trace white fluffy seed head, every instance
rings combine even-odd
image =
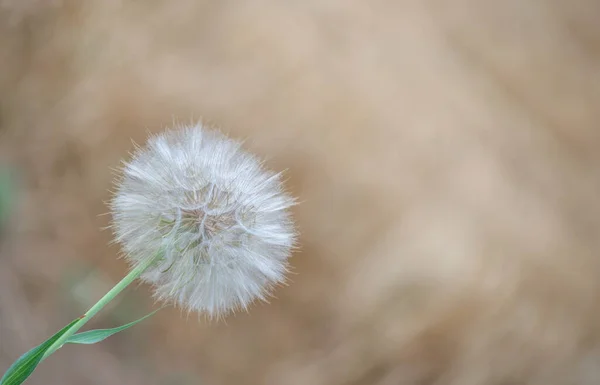
[[[284,192],[280,175],[264,169],[259,159],[241,149],[241,143],[228,138],[217,131],[198,126],[181,127],[150,138],[146,147],[138,149],[124,168],[111,204],[115,237],[122,246],[126,258],[133,267],[142,264],[158,255],[160,259],[142,275],[142,279],[153,284],[158,300],[173,302],[191,311],[198,311],[217,317],[239,308],[246,308],[255,299],[265,300],[273,286],[284,281],[288,258],[295,242],[295,233],[289,210],[295,201]]]

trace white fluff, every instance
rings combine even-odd
[[[239,308],[246,308],[256,298],[264,300],[273,286],[284,281],[288,258],[295,241],[295,230],[288,210],[295,201],[284,192],[280,175],[264,169],[259,159],[241,149],[241,143],[230,139],[217,131],[205,129],[199,124],[170,131],[150,138],[146,147],[136,150],[130,162],[125,164],[112,204],[113,226],[117,241],[121,243],[127,260],[135,266],[159,255],[159,261],[142,274],[142,279],[154,285],[155,295],[159,300],[172,301],[189,310],[205,312],[211,316],[219,316]]]

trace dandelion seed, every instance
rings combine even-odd
[[[284,192],[280,174],[266,170],[258,158],[244,151],[239,142],[229,139],[218,131],[207,129],[199,125],[179,128],[150,138],[146,147],[136,149],[131,160],[124,165],[111,206],[116,240],[122,245],[126,258],[134,268],[157,257],[157,261],[140,277],[154,286],[155,298],[164,301],[171,301],[188,310],[204,312],[211,316],[219,316],[240,308],[246,308],[255,299],[265,300],[274,286],[284,281],[288,258],[295,241],[295,233],[289,210],[295,200]]]

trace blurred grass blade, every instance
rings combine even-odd
[[[0,225],[4,224],[3,223],[8,217],[12,208],[14,195],[12,179],[10,173],[6,170],[0,168]]]
[[[139,323],[155,314],[159,309],[137,320],[121,326],[119,327],[108,329],[100,329],[83,332],[74,335],[69,338],[65,343],[80,344],[94,344],[100,342],[109,337],[117,333],[127,329]]]
[[[41,344],[24,354],[11,365],[0,381],[0,385],[17,385],[21,384],[30,376],[42,359],[45,353],[52,344],[59,338],[72,326],[80,319],[76,319]]]

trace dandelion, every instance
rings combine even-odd
[[[77,318],[51,337],[19,358],[0,379],[0,385],[19,385],[35,370],[38,364],[66,344],[90,344],[99,342],[142,321],[154,313],[119,327],[76,333],[105,306],[137,278],[153,284],[156,299],[175,304],[190,311],[198,311],[213,317],[219,317],[240,308],[246,309],[255,299],[266,300],[273,287],[285,280],[289,257],[296,237],[289,211],[296,201],[284,192],[280,174],[265,169],[261,160],[242,149],[240,142],[229,139],[219,132],[198,124],[168,131],[150,138],[146,146],[135,151],[130,161],[125,163],[111,205],[115,238],[122,246],[124,256],[132,266],[130,272],[83,315]]]
[[[117,241],[122,245],[125,257],[134,267],[144,265],[150,260],[157,259],[142,275],[142,279],[152,284],[158,300],[171,301],[188,310],[204,312],[211,316],[218,316],[239,308],[245,308],[255,299],[265,300],[272,287],[284,280],[289,255],[294,243],[295,235],[288,209],[294,204],[294,200],[284,192],[280,174],[266,170],[259,159],[241,148],[241,143],[228,138],[219,132],[196,125],[174,130],[152,137],[145,148],[138,149],[124,168],[112,203],[113,225]]]

